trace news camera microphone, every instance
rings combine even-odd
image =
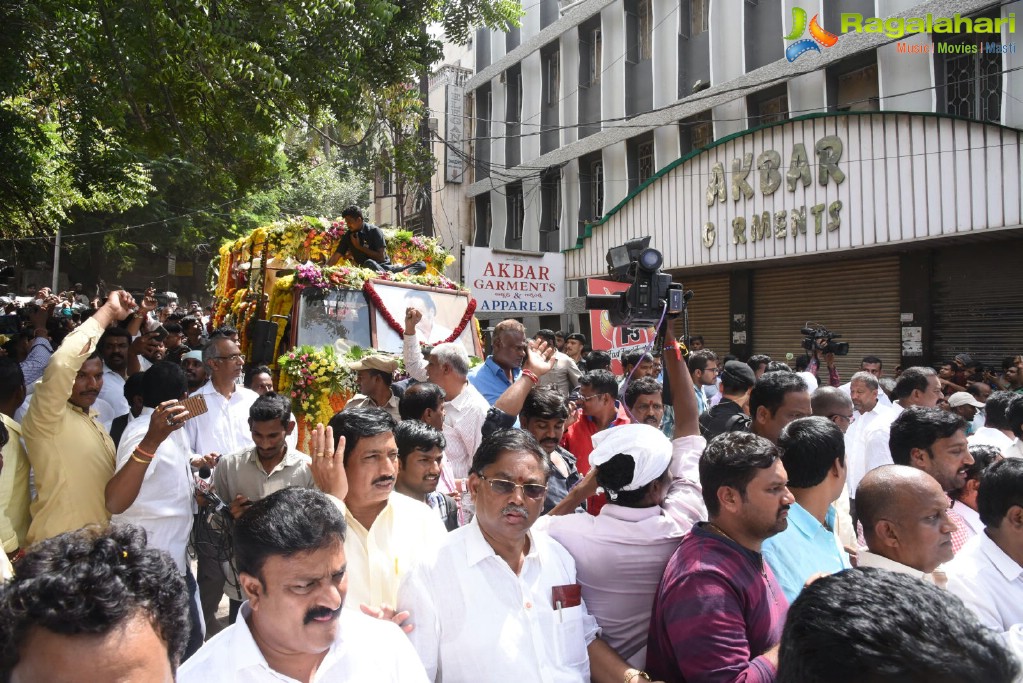
[[[213,507],[215,511],[227,514],[230,514],[230,506],[225,503],[213,490],[207,479],[212,475],[212,469],[205,465],[200,467],[197,474],[196,485],[200,492]]]

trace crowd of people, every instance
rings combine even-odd
[[[0,608],[0,674],[5,680],[276,681],[749,681],[1015,681],[1023,652],[1023,358],[1007,357],[1000,374],[979,368],[965,353],[936,368],[908,366],[887,377],[882,359],[869,355],[844,385],[829,353],[810,352],[793,367],[759,354],[744,360],[715,354],[698,338],[668,342],[659,358],[640,348],[614,361],[607,352],[587,351],[585,336],[543,329],[530,336],[520,321],[504,320],[493,328],[490,354],[476,367],[460,342],[423,347],[415,332],[421,311],[406,310],[402,358],[376,352],[351,365],[360,391],[300,448],[289,398],[276,392],[272,369],[245,363],[234,328],[211,329],[200,311],[162,311],[149,291],[137,304],[128,292],[116,291],[68,324],[45,292],[0,356],[0,540],[4,546]]]

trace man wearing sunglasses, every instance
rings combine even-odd
[[[449,534],[435,554],[410,571],[399,588],[398,609],[410,613],[415,628],[409,635],[432,681],[442,672],[445,683],[486,680],[497,683],[539,680],[569,683],[587,680],[634,683],[646,674],[632,669],[598,636],[599,628],[583,602],[574,563],[567,550],[543,532],[530,530],[542,511],[550,465],[546,453],[528,432],[512,429],[497,432],[484,440],[474,457],[468,483],[476,504],[476,515],[471,523]]]

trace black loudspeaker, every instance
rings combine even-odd
[[[250,365],[269,365],[274,359],[276,337],[278,330],[277,323],[264,320],[257,320],[252,322],[250,330],[251,347],[250,356],[247,360]]]

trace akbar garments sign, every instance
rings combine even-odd
[[[1020,227],[1023,210],[1023,140],[1020,130],[933,114],[877,113],[851,113],[806,116],[724,138],[667,166],[587,230],[575,249],[565,250],[567,276],[572,279],[598,276],[606,271],[606,244],[621,244],[630,239],[651,235],[651,245],[664,253],[664,269],[745,264],[764,264],[776,259],[846,252]]]
[[[491,312],[526,315],[563,314],[565,297],[564,256],[559,253],[533,254],[515,251],[506,251],[477,247],[465,247],[464,283],[477,301],[477,313]]]

